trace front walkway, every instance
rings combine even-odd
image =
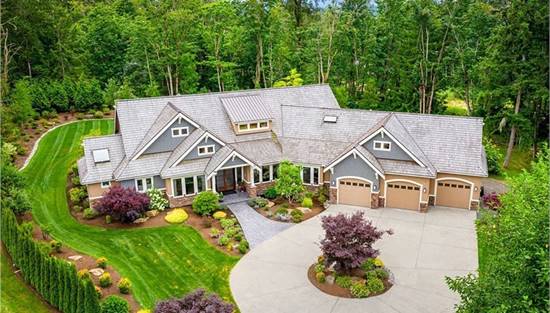
[[[246,199],[243,201],[228,203],[228,208],[236,217],[240,224],[246,238],[249,243],[251,249],[256,247],[261,243],[293,225],[289,223],[284,223],[271,220],[258,213],[246,203]]]
[[[232,271],[230,277],[230,285],[233,296],[242,313],[283,313],[288,312],[345,313],[435,313],[454,312],[453,306],[459,298],[449,290],[444,280],[445,276],[464,275],[477,269],[477,246],[474,224],[476,212],[459,209],[433,208],[426,214],[403,210],[386,208],[375,210],[339,205],[334,205],[320,215],[296,225],[266,241],[242,257]],[[311,284],[307,277],[307,268],[315,262],[320,252],[318,245],[323,233],[320,224],[320,216],[339,212],[351,213],[357,210],[363,210],[368,218],[376,225],[384,229],[391,228],[396,232],[391,236],[385,236],[377,245],[381,252],[380,256],[387,266],[394,274],[396,283],[389,291],[382,295],[365,299],[345,299],[324,294]]]

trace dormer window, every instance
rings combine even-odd
[[[109,150],[107,149],[97,149],[99,150],[94,150],[93,149],[92,154],[94,161],[94,163],[99,163],[108,162],[110,161]]]
[[[215,146],[213,145],[206,145],[202,146],[199,146],[198,149],[198,155],[201,156],[206,155],[210,155],[215,153]]]
[[[189,132],[189,131],[188,127],[175,127],[171,129],[172,135],[173,138],[182,137],[188,136]]]
[[[373,149],[375,150],[382,151],[390,151],[391,149],[391,142],[385,141],[374,141],[373,145],[374,145]]]
[[[238,131],[242,133],[250,131],[254,131],[265,130],[269,129],[269,125],[268,121],[260,121],[260,122],[240,123],[238,125]]]

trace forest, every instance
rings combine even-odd
[[[525,149],[535,156],[538,144],[548,137],[549,68],[548,4],[541,0],[353,0],[331,1],[293,0],[111,0],[4,0],[1,9],[1,89],[4,139],[17,145],[21,126],[38,117],[69,111],[88,112],[112,109],[115,99],[276,87],[288,85],[321,83],[330,84],[341,106],[362,109],[476,116],[485,118],[486,147],[494,147],[493,140],[502,150],[487,148],[489,159],[508,166],[513,148]]]

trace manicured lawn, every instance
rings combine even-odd
[[[78,149],[82,135],[90,133],[94,129],[100,129],[103,134],[112,133],[113,121],[101,120],[78,122],[61,127],[48,134],[41,142],[38,150],[31,162],[24,171],[33,200],[33,217],[40,225],[47,228],[52,236],[74,249],[96,257],[104,256],[124,276],[129,277],[133,285],[133,291],[138,303],[151,308],[157,300],[178,296],[200,287],[217,293],[226,299],[232,299],[228,282],[229,272],[238,259],[224,254],[212,247],[192,228],[185,226],[172,226],[144,229],[106,229],[82,225],[72,218],[68,210],[65,193],[66,179],[70,166],[78,157]]]
[[[56,312],[53,308],[49,307],[45,302],[41,301],[38,295],[34,293],[28,285],[13,273],[11,265],[8,261],[8,258],[4,249],[0,247],[1,251],[1,259],[0,266],[1,270],[0,277],[1,286],[0,303],[0,313],[7,313],[29,312],[38,313],[49,313]]]
[[[503,173],[500,175],[491,175],[491,177],[500,180],[504,180],[506,176],[514,176],[522,172],[523,168],[527,170],[530,168],[530,164],[532,160],[532,152],[528,149],[522,149],[518,147],[514,147],[514,148],[510,162],[509,167],[505,169],[503,167]],[[504,157],[506,153],[506,145],[498,145],[498,148]]]

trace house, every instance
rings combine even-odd
[[[388,207],[425,211],[429,205],[435,205],[471,209],[478,207],[482,177],[487,177],[486,157],[482,143],[483,121],[479,118],[356,110],[340,108],[328,84],[307,86],[121,100],[116,103],[115,134],[85,139],[83,144],[85,155],[78,163],[81,182],[87,186],[90,201],[100,198],[113,185],[134,188],[142,193],[152,188],[165,190],[171,206],[189,205],[195,195],[204,190],[223,192],[246,190],[251,197],[261,193],[277,179],[278,162],[286,159],[302,166],[303,183],[313,190],[325,185],[330,192],[330,202],[375,208]]]

